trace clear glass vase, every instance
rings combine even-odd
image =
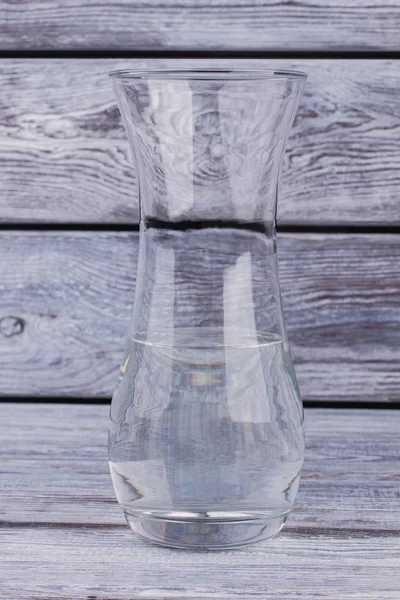
[[[140,249],[134,308],[121,375],[112,399],[109,444],[110,469],[118,500],[132,529],[144,538],[160,544],[182,548],[229,548],[275,535],[283,525],[296,497],[304,455],[303,411],[283,322],[276,257],[275,222],[279,174],[286,142],[306,76],[295,72],[243,71],[202,71],[112,72],[111,77],[135,158],[140,190]]]

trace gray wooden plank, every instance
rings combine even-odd
[[[290,531],[282,532],[280,537],[260,545],[231,551],[211,552],[182,552],[146,546],[132,538],[131,534],[124,529],[87,529],[83,526],[79,530],[50,527],[43,529],[26,529],[4,528],[0,540],[0,561],[2,565],[2,590],[4,598],[16,600],[138,600],[191,599],[216,600],[249,600],[253,598],[296,600],[399,600],[400,537],[363,537],[352,539],[345,535],[325,535],[321,538],[308,533],[302,536],[293,535]]]
[[[400,71],[396,61],[378,60],[265,61],[208,59],[200,61],[142,60],[125,62],[109,60],[5,60],[0,63],[0,156],[2,167],[0,174],[0,221],[81,222],[134,222],[138,220],[136,179],[135,170],[107,75],[108,71],[117,67],[149,68],[186,67],[292,68],[309,72],[309,78],[289,143],[282,178],[278,215],[279,223],[399,223],[398,194],[400,183],[399,89]]]
[[[2,259],[0,334],[0,389],[2,395],[78,396],[82,397],[109,396],[116,382],[119,362],[122,358],[135,285],[138,234],[103,232],[31,232],[3,231],[0,237],[0,255]],[[279,269],[286,319],[303,398],[314,399],[399,401],[399,395],[399,264],[400,238],[395,235],[315,235],[284,234],[278,241]]]
[[[0,474],[1,527],[18,523],[20,527],[34,524],[51,525],[124,526],[125,521],[116,502],[107,463],[107,435],[109,407],[104,405],[54,404],[50,403],[0,403],[0,456],[4,468]],[[286,525],[299,534],[310,530],[317,536],[319,527],[333,534],[339,530],[345,535],[379,532],[396,534],[400,527],[398,511],[400,438],[397,434],[400,423],[400,412],[395,410],[306,409],[306,460],[295,510]]]
[[[270,0],[245,0],[234,3],[228,0],[207,0],[200,3],[193,0],[143,1],[122,0],[99,3],[89,0],[58,0],[45,4],[39,1],[29,3],[25,0],[17,2],[1,1],[0,6],[0,29],[1,49],[223,49],[337,50],[350,49],[397,50],[400,21],[400,8],[397,0],[387,0],[383,3],[366,0],[353,0],[350,4],[340,0],[325,2],[318,0],[299,0],[295,3]]]
[[[178,551],[154,547],[139,540],[130,532],[115,501],[106,460],[108,407],[96,405],[0,404],[0,457],[4,467],[0,476],[0,500],[3,508],[0,529],[1,592],[4,598],[35,600],[90,598],[98,600],[115,599],[213,598],[246,600],[250,598],[321,599],[397,600],[399,587],[400,537],[398,510],[400,441],[398,434],[400,411],[308,409],[306,413],[306,460],[296,508],[278,538],[233,551],[205,552]]]

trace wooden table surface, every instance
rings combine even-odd
[[[400,415],[396,410],[306,409],[307,451],[303,477],[296,508],[279,537],[238,550],[201,552],[174,550],[153,546],[135,537],[128,528],[115,499],[107,464],[107,434],[108,406],[102,405],[2,403],[0,407],[1,470],[0,479],[1,534],[0,539],[0,599],[5,600],[74,599],[95,600],[193,598],[234,600],[255,598],[314,599],[400,600],[400,441],[399,437]]]

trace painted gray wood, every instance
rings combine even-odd
[[[309,50],[322,49],[397,50],[400,21],[400,8],[397,0],[388,0],[384,3],[367,0],[353,0],[350,4],[340,0],[327,2],[300,0],[294,3],[270,0],[243,1],[235,3],[224,0],[207,0],[200,3],[190,0],[177,1],[123,0],[98,3],[91,0],[56,0],[47,5],[39,1],[29,3],[25,0],[17,2],[1,1],[0,6],[0,36],[2,49],[78,49],[87,48],[122,49],[264,49],[275,50],[304,49]]]
[[[2,259],[0,333],[0,389],[2,395],[76,396],[81,397],[109,396],[117,380],[118,364],[122,357],[135,286],[138,234],[103,232],[9,232],[0,235],[0,255]],[[287,326],[303,397],[309,399],[335,399],[399,401],[400,283],[399,275],[400,239],[395,235],[319,235],[284,234],[278,240],[279,269]]]
[[[398,513],[400,440],[398,434],[400,415],[398,411],[306,409],[306,460],[296,507],[280,535],[274,539],[237,550],[214,552],[179,551],[155,547],[141,541],[131,533],[116,502],[107,465],[107,441],[108,407],[96,405],[0,404],[0,456],[3,467],[0,477],[0,501],[2,506],[0,545],[1,593],[4,598],[46,600],[84,598],[88,600],[179,599],[285,598],[382,600],[399,598],[400,534]]]
[[[353,538],[346,532],[327,532],[319,536],[308,532],[297,534],[288,530],[281,533],[281,537],[257,546],[230,551],[196,553],[151,547],[134,539],[126,528],[94,528],[90,526],[66,529],[53,526],[42,528],[5,528],[1,530],[0,546],[2,569],[2,588],[5,598],[16,600],[212,600],[248,600],[252,599],[319,600],[398,600],[400,536],[396,535],[383,537],[363,533]]]
[[[37,523],[44,525],[78,524],[125,526],[125,521],[115,499],[107,462],[107,435],[109,407],[105,405],[0,403],[0,456],[4,467],[0,476],[1,525]],[[399,530],[398,506],[400,441],[398,434],[400,414],[397,410],[382,410],[306,409],[306,461],[296,507],[288,522],[290,528],[312,529],[316,536],[319,528],[342,529],[344,533],[380,530],[388,535]]]
[[[278,212],[279,223],[399,223],[400,155],[399,117],[400,111],[400,72],[397,61],[376,60],[268,61],[234,60],[173,61],[164,59],[117,62],[112,60],[8,60],[0,63],[0,162],[0,221],[75,222],[101,222],[118,223],[135,222],[138,218],[135,170],[107,74],[109,70],[118,67],[145,68],[231,66],[246,68],[292,68],[309,72],[309,78],[289,143],[283,172]],[[9,4],[11,12],[18,11],[18,4]],[[110,12],[105,4],[103,11]]]

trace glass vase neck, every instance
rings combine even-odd
[[[275,219],[279,176],[286,141],[305,80],[304,73],[273,71],[198,70],[194,71],[118,71],[111,74],[116,94],[138,168],[138,174],[141,218],[150,218],[165,222],[211,220],[272,223]]]

